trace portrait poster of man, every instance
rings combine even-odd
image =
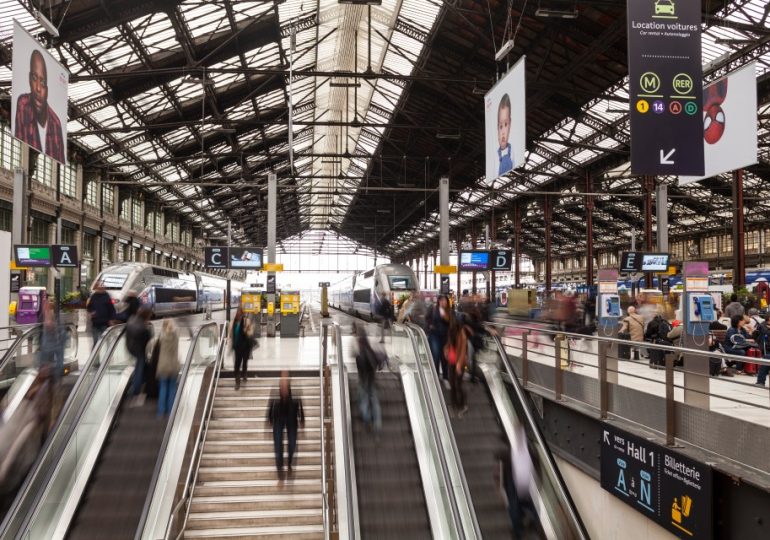
[[[66,165],[67,107],[69,74],[45,49],[16,22],[14,22],[12,69],[12,108],[11,112],[12,132],[16,138],[38,151],[61,163]]]
[[[487,179],[495,179],[522,165],[525,160],[525,130],[526,124],[525,81],[525,57],[522,57],[498,82],[485,96],[485,174]]]

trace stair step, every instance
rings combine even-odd
[[[275,461],[274,452],[270,452],[226,453],[222,454],[216,453],[204,453],[201,459],[200,467],[234,467],[243,466],[274,465]],[[320,465],[321,461],[320,448],[315,451],[295,453],[295,460],[299,460],[303,465]]]
[[[208,438],[205,444],[204,452],[224,454],[229,453],[240,453],[245,451],[268,452],[273,452],[273,438],[260,440],[250,439],[239,439],[235,440],[227,440],[215,441]],[[320,439],[303,439],[297,441],[297,452],[306,452],[316,450],[321,450]]]
[[[319,507],[315,509],[265,510],[190,513],[187,523],[186,530],[201,529],[209,529],[273,525],[277,522],[282,522],[288,525],[318,525],[323,523],[322,511]]]
[[[271,479],[278,480],[277,472],[273,464],[262,466],[222,467],[200,467],[198,477],[201,482],[235,480],[258,480]],[[293,478],[304,479],[310,478],[317,479],[321,477],[321,469],[320,465],[308,465],[298,464],[293,469]]]
[[[265,480],[242,480],[208,481],[197,484],[195,488],[194,499],[199,496],[203,497],[265,495],[274,493],[287,494],[315,494],[320,501],[321,487],[321,479],[289,479],[280,484],[274,478]]]
[[[236,527],[224,529],[202,529],[185,531],[185,538],[191,538],[202,540],[214,539],[241,540],[252,540],[255,538],[268,538],[272,540],[320,540],[324,538],[323,525],[298,525],[294,526],[245,527]]]
[[[206,436],[206,444],[210,441],[245,440],[254,440],[262,441],[266,440],[273,441],[272,429],[269,425],[257,427],[253,425],[248,427],[241,427],[226,425],[224,427],[220,426],[211,426]],[[298,438],[300,442],[306,437],[309,439],[320,440],[320,427],[306,427],[299,430]]]
[[[321,499],[317,493],[298,494],[294,493],[272,493],[259,495],[232,495],[205,497],[195,497],[191,506],[191,513],[231,511],[264,510],[280,510],[321,508]]]
[[[265,419],[269,410],[267,404],[264,406],[219,406],[215,403],[212,414],[212,419],[237,418],[258,418]],[[311,405],[303,404],[303,411],[307,419],[315,417],[320,417],[320,405]]]
[[[212,419],[209,424],[209,429],[226,429],[261,428],[265,428],[272,431],[272,428],[263,415],[259,417],[225,418]],[[320,417],[309,417],[305,419],[304,428],[318,428],[320,424]]]

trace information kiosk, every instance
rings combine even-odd
[[[299,337],[300,315],[300,295],[299,291],[281,291],[280,298],[280,331],[281,337]]]

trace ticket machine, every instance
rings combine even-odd
[[[262,294],[260,290],[252,287],[247,287],[241,290],[241,307],[244,314],[252,319],[256,337],[261,337],[262,310]]]
[[[22,287],[19,291],[19,298],[16,311],[16,324],[34,324],[42,321],[42,314],[43,308],[48,299],[47,290],[43,287]]]
[[[300,296],[299,291],[281,291],[280,298],[280,329],[281,337],[298,337],[300,324]]]

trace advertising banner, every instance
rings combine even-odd
[[[660,175],[675,174],[702,175],[704,170],[704,151],[702,141],[702,125],[700,113],[702,109],[701,22],[701,3],[694,0],[635,0],[627,2],[630,124],[631,122],[631,172],[640,175]]]
[[[62,164],[66,164],[67,114],[68,87],[69,73],[31,36],[16,21],[14,23],[12,67],[11,131],[17,139]]]
[[[525,130],[526,126],[525,91],[525,57],[522,57],[513,67],[485,96],[485,162],[486,179],[493,179],[506,174],[524,163],[525,159]]]
[[[757,118],[757,94],[756,61],[703,87],[704,88],[703,109],[703,136],[705,167],[703,176],[679,176],[679,185],[685,185],[710,177],[757,163],[758,157]]]
[[[712,472],[709,466],[672,451],[665,447],[623,431],[608,423],[603,423],[600,466],[602,488],[660,525],[680,538],[712,538]]]

